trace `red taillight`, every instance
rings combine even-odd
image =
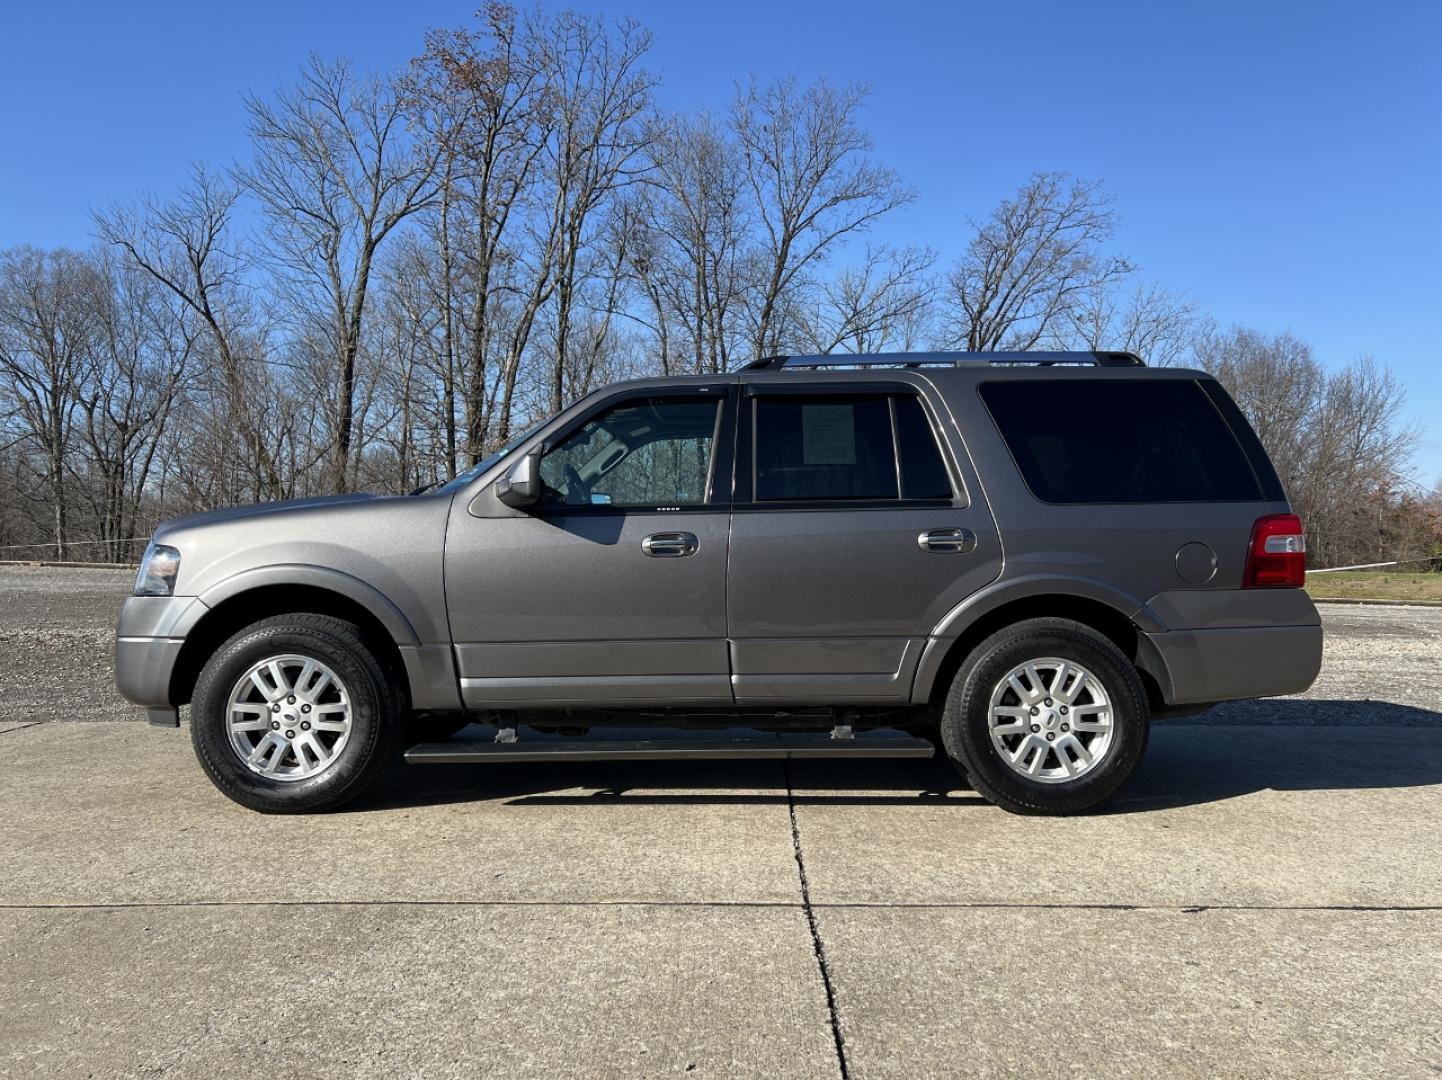
[[[1243,588],[1282,587],[1303,587],[1305,580],[1305,539],[1301,519],[1296,514],[1277,514],[1258,518],[1253,527],[1243,579]]]

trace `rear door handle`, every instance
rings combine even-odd
[[[947,528],[924,531],[918,535],[918,544],[923,551],[934,553],[969,553],[975,549],[977,540],[976,535],[971,530],[964,528]]]
[[[642,550],[649,557],[683,557],[695,554],[699,547],[698,539],[694,534],[687,532],[663,532],[646,536],[642,542]]]

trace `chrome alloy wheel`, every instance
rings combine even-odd
[[[1064,783],[1086,774],[1103,762],[1113,744],[1115,727],[1111,700],[1101,682],[1087,669],[1072,661],[1048,656],[1019,664],[1000,680],[993,691],[988,708],[988,725],[992,743],[1004,763],[1019,775],[1043,783]]]
[[[250,771],[266,778],[281,781],[297,781],[315,777],[337,761],[351,734],[353,705],[345,686],[329,666],[309,656],[286,654],[266,658],[249,669],[233,686],[226,704],[226,723],[231,747]]]

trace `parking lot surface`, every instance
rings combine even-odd
[[[108,641],[126,573],[0,567],[0,1076],[842,1076],[1434,1076],[1442,1071],[1442,857],[1442,609],[1328,607],[1325,672],[1306,697],[1223,706],[1193,721],[1157,725],[1143,769],[1108,813],[1077,819],[1022,819],[986,806],[938,762],[670,763],[396,767],[369,798],[336,815],[278,818],[251,814],[217,794],[192,760],[187,732],[148,728],[111,690]]]

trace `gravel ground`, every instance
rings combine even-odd
[[[140,714],[114,691],[113,638],[118,608],[134,582],[133,571],[14,566],[0,566],[0,680],[5,692],[0,698],[0,723],[45,720],[133,720]]]
[[[135,720],[139,714],[113,690],[112,639],[117,611],[134,578],[130,571],[0,566],[0,676],[6,692],[0,698],[0,725],[45,720],[90,721]],[[1323,604],[1326,639],[1323,673],[1309,692],[1299,697],[1224,704],[1205,715],[1179,722],[1215,724],[1296,724],[1430,726],[1442,721],[1432,709],[1442,695],[1442,608]]]
[[[133,570],[83,569],[12,565],[0,567],[0,631],[86,630],[112,634],[120,607],[135,581]]]
[[[1442,607],[1330,604],[1318,603],[1324,622],[1324,660],[1320,675],[1309,691],[1297,697],[1222,704],[1189,722],[1216,724],[1268,724],[1430,726],[1442,725],[1442,715],[1435,711],[1442,689]]]

